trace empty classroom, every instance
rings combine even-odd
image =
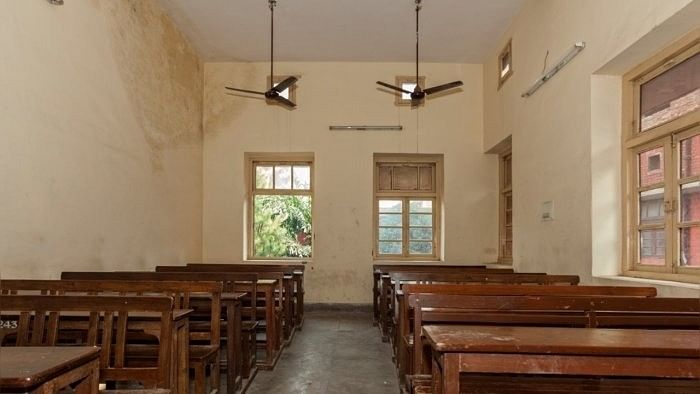
[[[0,393],[229,394],[700,393],[700,0],[2,0],[0,10]]]

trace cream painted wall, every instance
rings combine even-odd
[[[202,164],[201,124],[202,106],[202,65],[192,48],[154,1],[98,0],[66,1],[64,6],[56,7],[43,0],[14,0],[0,3],[0,191],[0,273],[3,277],[56,278],[62,270],[146,269],[158,264],[184,262],[201,256],[201,198]]]
[[[514,73],[501,89],[497,90],[497,58],[501,47],[495,48],[484,66],[484,152],[512,134],[514,173],[514,258],[517,270],[578,274],[584,283],[640,285],[636,282],[592,278],[592,259],[619,271],[619,215],[619,166],[619,109],[614,98],[619,96],[619,76],[593,75],[628,48],[651,33],[658,36],[640,48],[630,52],[624,61],[639,60],[661,48],[659,37],[664,35],[666,44],[673,36],[663,32],[676,22],[667,20],[672,17],[683,19],[684,14],[698,9],[698,1],[682,0],[600,0],[578,1],[554,0],[529,0],[502,39],[502,47],[512,36]],[[529,99],[519,97],[542,72],[544,64],[552,65],[577,41],[586,41],[586,49]],[[676,286],[655,282],[661,294],[697,296],[700,292],[688,287]],[[543,201],[553,201],[555,220],[544,222],[538,218]],[[617,145],[601,143],[601,135],[605,142],[616,141]],[[698,25],[697,18],[684,21]]]
[[[496,260],[497,224],[495,219],[497,188],[497,161],[495,157],[482,154],[482,69],[481,65],[434,64],[424,65],[422,69],[430,86],[458,79],[464,80],[463,92],[432,99],[418,111],[394,106],[394,96],[376,89],[375,80],[393,81],[394,75],[411,74],[411,64],[347,63],[282,63],[275,66],[278,73],[300,75],[297,94],[298,108],[292,111],[276,106],[268,106],[262,100],[225,95],[225,85],[258,90],[264,88],[269,65],[265,63],[206,63],[205,68],[204,136],[204,237],[203,256],[205,260],[241,260],[244,254],[244,152],[315,152],[315,188],[314,217],[315,247],[313,260],[307,267],[306,284],[308,302],[368,303],[371,299],[372,199],[372,160],[374,152],[411,153],[444,153],[445,171],[445,260],[455,263],[474,263]],[[327,126],[348,124],[403,124],[404,130],[400,132],[329,131]]]

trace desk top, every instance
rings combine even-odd
[[[468,326],[464,325],[431,325],[423,327],[423,334],[434,350],[440,352],[481,353],[513,353],[623,356],[670,357],[679,357],[700,359],[700,330],[657,330],[541,327]]]
[[[30,390],[61,374],[83,365],[99,356],[100,348],[96,347],[0,347],[0,386],[5,389],[22,390]]]

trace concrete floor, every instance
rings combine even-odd
[[[399,390],[395,369],[391,359],[392,351],[388,344],[382,343],[378,329],[372,325],[372,314],[363,312],[315,311],[306,313],[303,330],[296,333],[291,345],[286,348],[273,371],[259,371],[247,392],[251,394],[339,394],[346,393],[359,394],[398,394]]]

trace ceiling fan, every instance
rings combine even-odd
[[[271,12],[270,37],[270,82],[272,86],[269,90],[262,92],[236,88],[230,87],[225,87],[226,89],[234,91],[252,94],[263,95],[268,101],[268,103],[278,103],[290,108],[296,107],[296,104],[281,95],[282,92],[292,86],[298,79],[297,77],[291,76],[285,79],[275,86],[274,83],[274,8],[277,4],[277,0],[268,0],[269,6]]]
[[[416,86],[412,92],[390,84],[379,81],[375,82],[384,87],[403,93],[410,94],[411,100],[411,105],[418,105],[426,96],[461,86],[463,85],[463,81],[456,81],[433,87],[424,89],[421,88],[419,84],[419,13],[422,7],[421,4],[421,0],[415,0],[416,8],[415,7],[416,17],[416,80],[415,78]]]

